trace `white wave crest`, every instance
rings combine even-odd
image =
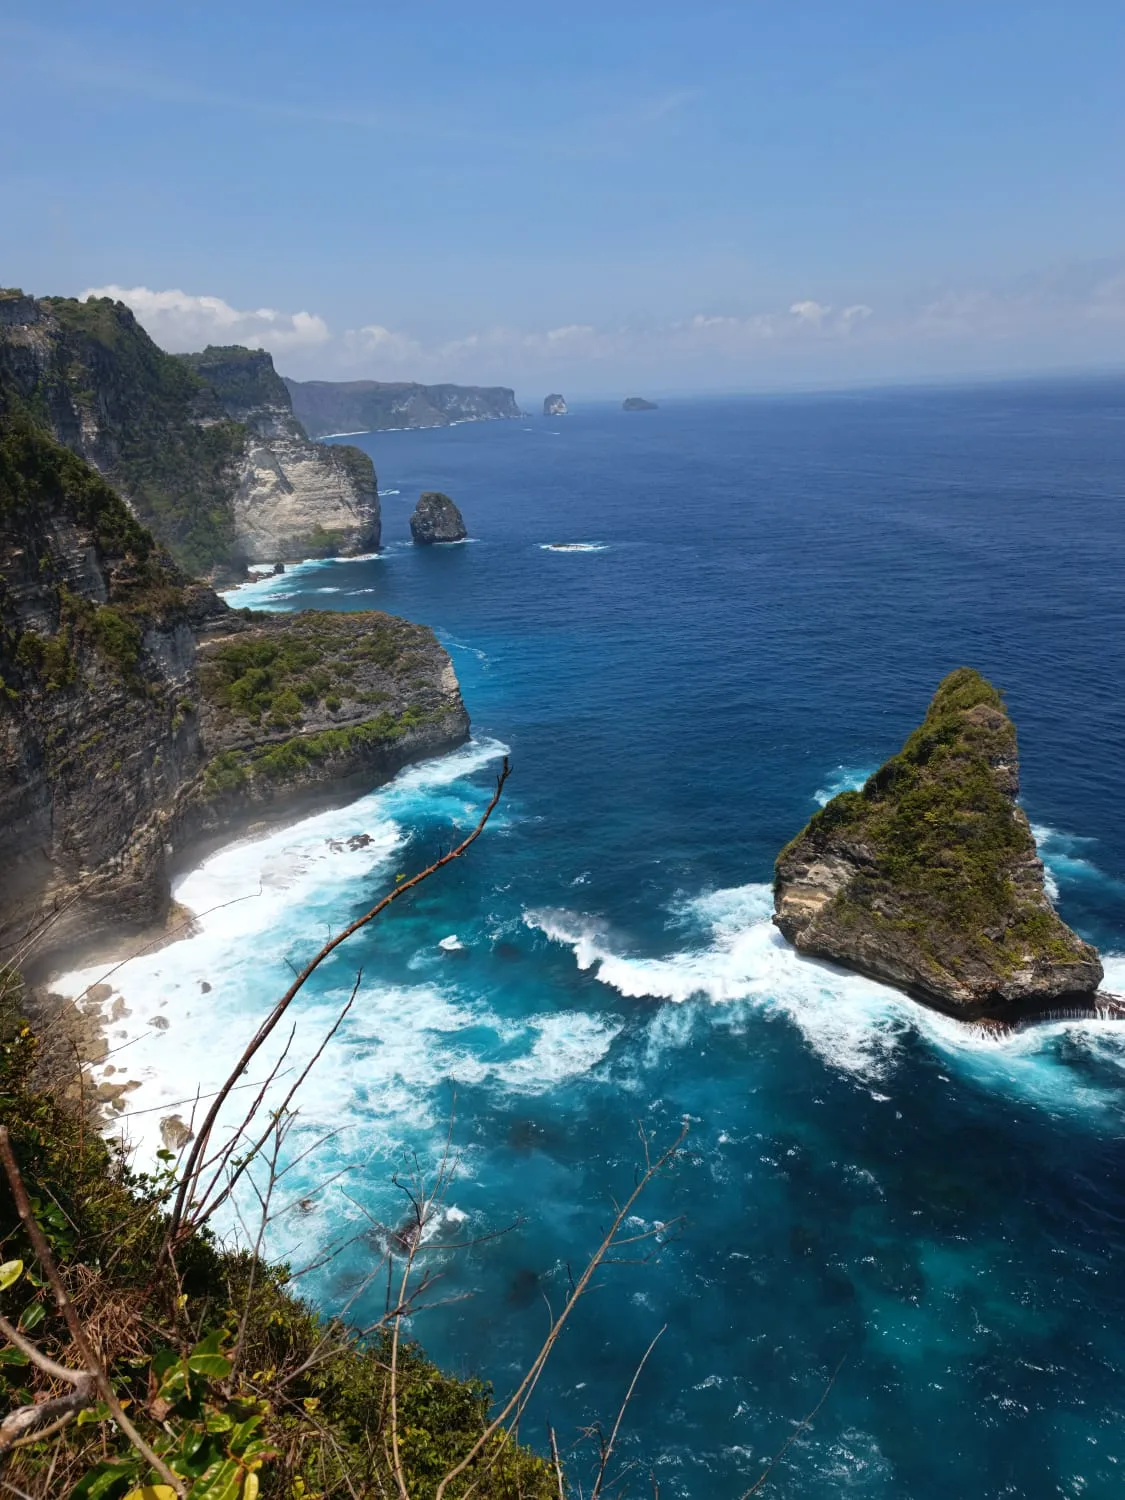
[[[839,765],[828,777],[824,786],[817,789],[813,796],[818,804],[822,806],[844,791],[859,791],[876,768],[872,766],[862,767],[854,767]]]
[[[105,962],[56,977],[50,987],[61,996],[74,999],[104,980],[113,991],[101,1006],[108,1023],[111,1074],[100,1072],[97,1080],[135,1083],[128,1097],[127,1133],[149,1159],[160,1144],[159,1121],[165,1113],[186,1113],[197,1090],[205,1094],[219,1082],[256,1024],[293,979],[289,959],[312,956],[354,903],[356,891],[370,888],[375,895],[394,878],[394,861],[409,829],[426,820],[464,829],[475,823],[490,790],[466,779],[507,752],[498,740],[473,741],[449,755],[409,767],[391,782],[346,807],[325,812],[258,838],[239,841],[213,854],[174,883],[173,897],[195,915],[188,933],[170,946],[133,957],[111,974]],[[294,1059],[326,1029],[324,1003],[311,997],[298,1008],[300,1031],[293,1054]],[[317,1098],[321,1093],[326,1065],[318,1075]]]
[[[564,543],[547,543],[539,544],[539,550],[544,550],[555,553],[596,553],[610,550],[610,544],[597,542],[568,542]]]
[[[920,1035],[962,1069],[995,1085],[1035,1096],[1051,1107],[1068,1108],[1094,1102],[1105,1105],[1111,1096],[1076,1088],[1068,1056],[1090,1053],[1120,1070],[1125,1083],[1125,1025],[1093,1018],[1072,1019],[1000,1035],[946,1017],[873,980],[800,955],[771,923],[772,891],[767,884],[755,884],[710,892],[680,905],[675,915],[697,926],[699,941],[665,957],[630,956],[597,917],[559,910],[526,912],[524,922],[553,941],[570,947],[580,968],[595,971],[597,979],[627,998],[661,1000],[680,1006],[693,999],[726,1008],[742,1006],[785,1015],[824,1063],[869,1083],[892,1078],[896,1055],[908,1034]],[[649,1046],[684,1046],[691,1028],[674,1024],[659,1012],[650,1028]],[[1125,992],[1125,955],[1105,956],[1106,989]]]

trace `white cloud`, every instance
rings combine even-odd
[[[592,325],[578,324],[572,324],[549,330],[546,335],[547,343],[555,343],[563,341],[585,341],[595,334],[595,330]]]
[[[865,320],[873,315],[873,309],[866,304],[858,303],[845,308],[841,315],[841,321],[845,329],[849,329],[854,325]]]
[[[173,352],[198,350],[208,343],[238,344],[277,352],[326,344],[331,338],[328,327],[323,318],[305,311],[288,314],[267,307],[249,311],[238,310],[219,297],[188,294],[179,289],[158,291],[143,286],[127,288],[113,284],[85,290],[80,298],[108,297],[128,304],[155,342]]]
[[[810,299],[794,302],[788,311],[795,316],[800,323],[819,328],[832,309],[829,307]]]
[[[369,324],[344,333],[342,344],[346,357],[353,362],[368,361],[381,370],[391,366],[396,369],[419,362],[423,355],[422,345],[415,339],[380,324]]]

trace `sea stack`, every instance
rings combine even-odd
[[[467,533],[461,513],[450,497],[440,492],[427,492],[422,494],[410,519],[410,526],[414,543],[420,545],[455,542],[465,540]]]
[[[567,404],[562,394],[554,393],[545,397],[543,404],[543,416],[548,417],[562,416],[568,414]]]
[[[1020,806],[1016,731],[997,690],[977,672],[963,667],[942,680],[920,727],[860,791],[846,791],[830,801],[780,854],[776,863],[774,923],[801,952],[842,964],[906,991],[937,1009],[968,1019],[1016,1022],[1070,1007],[1089,1010],[1104,973],[1096,951],[1063,923],[1047,899],[1043,870],[1026,816]]]
[[[657,404],[643,398],[634,396],[625,399],[622,405],[622,409],[627,412],[650,411],[657,409]]]

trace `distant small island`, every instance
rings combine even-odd
[[[548,417],[568,415],[568,409],[567,404],[562,394],[554,393],[545,397],[543,404],[543,415]]]
[[[622,405],[623,411],[649,411],[657,409],[657,404],[640,397],[633,396],[625,399]]]

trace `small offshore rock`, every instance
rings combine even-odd
[[[543,415],[547,417],[563,416],[568,414],[568,406],[563,396],[557,392],[545,397],[543,404]]]
[[[658,409],[657,404],[644,398],[634,396],[625,399],[622,405],[622,409],[628,412],[649,411]]]
[[[426,545],[462,541],[468,535],[459,509],[448,496],[440,492],[425,492],[421,496],[410,520],[410,524],[413,540],[416,545]]]

